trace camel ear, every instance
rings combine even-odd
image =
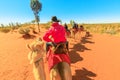
[[[31,50],[30,46],[28,45],[30,44],[27,44],[27,48],[29,48]]]

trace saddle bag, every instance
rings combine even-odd
[[[64,54],[68,53],[68,48],[67,50],[66,42],[62,43],[59,43],[55,45],[53,50],[55,54]]]

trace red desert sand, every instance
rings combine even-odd
[[[115,36],[104,34],[92,34],[92,36],[90,37],[84,37],[79,40],[75,41],[75,40],[70,38],[68,39],[69,43],[69,49],[70,47],[69,53],[71,60],[71,64],[72,76],[73,80],[120,80],[120,38]],[[21,37],[22,35],[18,33],[0,33],[0,80],[34,80],[33,74],[32,71],[32,65],[29,64],[29,59],[28,61],[27,57],[29,50],[26,46],[26,44],[30,43],[32,41],[36,38],[43,35],[45,31],[45,29],[41,29],[41,31],[39,35],[37,34],[32,34],[32,37],[30,38],[25,38]],[[47,80],[49,80],[49,73],[47,65],[47,61],[45,64],[45,69]]]

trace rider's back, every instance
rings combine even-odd
[[[51,35],[53,39],[53,42],[56,43],[62,42],[66,42],[65,31],[64,27],[61,25],[57,23],[53,23],[52,26],[46,33],[43,37],[44,40],[48,42],[50,42],[50,39],[47,37]]]

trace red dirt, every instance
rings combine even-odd
[[[120,37],[113,36],[105,34],[92,34],[92,36],[90,37],[85,38],[85,37],[80,40],[75,42],[74,39],[67,39],[69,40],[69,44],[70,52],[69,54],[71,59],[72,64],[71,65],[73,80],[120,80],[119,71],[120,73],[120,46]],[[34,35],[30,38],[25,39],[21,37],[21,34],[17,33],[0,33],[0,80],[34,80],[34,79],[32,71],[32,65],[30,65],[28,59],[27,60],[27,55],[29,51],[29,49],[27,49],[26,44],[29,43],[34,40],[36,35],[36,37],[40,36],[36,34]],[[45,69],[47,77],[47,80],[49,80],[49,74],[47,66],[47,63],[45,63]],[[41,37],[45,31],[45,29],[42,29],[40,35]]]

